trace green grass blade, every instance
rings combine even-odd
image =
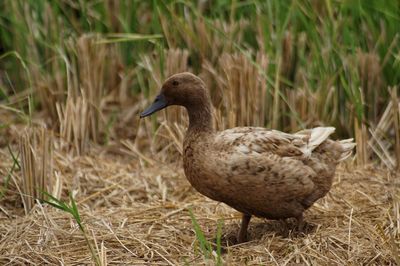
[[[0,198],[1,200],[4,196],[6,191],[7,191],[10,179],[11,179],[11,175],[12,175],[17,165],[19,170],[20,168],[20,166],[18,160],[19,154],[16,156],[15,157],[9,145],[7,145],[8,150],[12,157],[13,161],[12,167],[11,168],[8,172],[7,176],[4,178],[3,185],[0,192]]]
[[[211,258],[212,254],[212,250],[211,245],[205,237],[205,236],[200,227],[191,209],[189,209],[189,213],[191,218],[193,227],[195,231],[196,237],[199,243],[201,251],[202,251],[204,257],[207,259]]]
[[[7,143],[7,148],[11,156],[12,156],[13,162],[15,164],[19,167],[18,168],[17,170],[20,170],[21,168],[21,167],[18,160],[19,154],[19,152],[17,156],[15,156],[11,149],[10,145],[8,144]]]
[[[69,213],[72,214],[71,209],[66,203],[61,200],[58,199],[46,191],[41,191],[42,194],[49,198],[50,198],[50,200],[42,199],[42,201],[56,208]]]
[[[81,226],[81,220],[78,210],[76,203],[72,195],[72,193],[70,193],[69,196],[71,203],[71,212],[74,217],[80,226]]]

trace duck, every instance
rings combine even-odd
[[[213,125],[213,110],[210,94],[204,82],[197,76],[188,72],[173,75],[166,79],[153,103],[139,115],[142,119],[169,106],[175,105],[184,107],[187,111],[189,119],[189,124],[183,142],[183,162],[184,174],[191,185],[200,193],[213,200],[224,203],[242,213],[241,225],[237,235],[237,243],[247,242],[247,232],[249,223],[252,216],[275,220],[283,220],[287,218],[296,218],[300,229],[303,224],[303,213],[319,199],[325,196],[331,188],[337,164],[351,156],[353,149],[356,145],[352,139],[338,140],[332,140],[328,137],[335,131],[335,127],[318,127],[304,130],[291,134],[261,127],[237,127],[217,132]]]

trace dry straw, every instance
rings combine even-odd
[[[65,58],[67,67],[68,82],[67,95],[66,100],[61,102],[53,102],[52,104],[56,106],[60,136],[74,147],[74,151],[78,154],[83,154],[87,151],[89,139],[99,143],[100,140],[100,134],[104,132],[104,119],[102,116],[102,104],[105,94],[105,81],[107,76],[105,72],[106,66],[106,57],[108,50],[112,54],[112,49],[107,49],[107,45],[100,43],[101,39],[95,35],[82,35],[76,42],[70,44],[70,48],[71,60]],[[110,84],[115,84],[115,78],[110,79]],[[118,58],[115,58],[114,63],[118,63]]]
[[[391,101],[389,101],[379,121],[375,127],[372,124],[369,129],[371,136],[367,143],[373,153],[377,155],[382,162],[391,170],[399,170],[400,160],[400,134],[400,100],[397,94],[398,87],[394,87],[388,90],[391,96]]]
[[[53,177],[53,161],[52,148],[53,144],[52,133],[42,128],[28,128],[21,134],[19,146],[21,158],[21,174],[20,193],[26,214],[30,212],[37,199],[43,199],[43,192],[48,191],[52,192],[61,191],[58,187],[53,190],[55,183]]]
[[[240,224],[240,214],[225,205],[209,200],[195,191],[186,180],[180,166],[175,163],[145,167],[136,160],[132,161],[129,156],[112,155],[105,152],[104,148],[96,147],[85,157],[74,158],[63,152],[54,151],[54,164],[65,187],[73,190],[79,211],[90,242],[94,243],[94,250],[103,265],[121,264],[138,265],[211,265],[215,259],[206,259],[202,254],[188,210],[190,207],[206,238],[216,250],[217,223],[223,219],[222,236],[222,264],[227,265],[291,265],[296,264],[317,265],[395,265],[399,263],[400,232],[399,193],[400,189],[399,176],[377,168],[363,169],[344,164],[338,169],[333,187],[328,196],[316,203],[305,215],[307,223],[305,234],[290,231],[295,227],[295,221],[288,221],[289,235],[285,235],[282,222],[255,219],[249,227],[250,242],[238,245],[232,243]],[[85,238],[70,215],[45,204],[36,205],[27,216],[20,216],[17,206],[21,201],[17,194],[10,193],[1,201],[0,224],[0,264],[94,264],[90,252],[85,243]],[[1,151],[1,168],[9,168],[12,163],[7,153]]]

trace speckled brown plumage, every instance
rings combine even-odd
[[[193,187],[202,194],[214,200],[223,202],[244,214],[241,229],[238,236],[239,243],[246,240],[247,225],[252,215],[273,219],[280,219],[294,217],[301,221],[303,212],[330,190],[337,164],[348,157],[355,145],[351,140],[334,141],[327,138],[335,131],[333,127],[320,127],[289,134],[274,130],[269,130],[259,127],[241,127],[229,129],[221,132],[216,132],[212,125],[212,111],[210,98],[207,90],[202,80],[190,73],[181,73],[173,76],[166,80],[158,97],[160,101],[154,103],[142,116],[146,116],[169,105],[181,105],[187,109],[189,116],[189,125],[184,142],[184,154],[183,158],[185,175]]]

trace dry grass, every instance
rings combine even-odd
[[[21,180],[20,184],[17,188],[21,195],[26,215],[32,209],[35,203],[35,199],[43,199],[42,191],[49,191],[56,197],[60,197],[54,192],[60,191],[60,187],[53,190],[54,184],[60,185],[53,181],[53,175],[52,162],[53,158],[52,153],[52,149],[53,141],[51,132],[47,132],[42,128],[28,128],[20,136],[19,147],[21,159]],[[18,185],[18,181],[14,183]]]
[[[215,243],[218,219],[223,219],[224,225],[222,231],[223,263],[231,265],[254,265],[267,264],[271,265],[304,264],[394,265],[399,263],[400,231],[400,176],[374,167],[358,168],[351,164],[343,165],[338,169],[334,185],[328,196],[318,202],[306,213],[307,229],[305,234],[291,232],[285,236],[281,222],[253,219],[250,226],[250,242],[234,246],[232,241],[238,229],[240,214],[225,205],[209,200],[195,191],[185,179],[180,163],[169,164],[159,162],[154,156],[151,164],[131,156],[131,151],[124,146],[108,146],[92,146],[86,156],[76,157],[70,152],[56,148],[53,153],[54,171],[62,182],[63,191],[62,198],[68,200],[67,191],[71,191],[75,198],[89,239],[94,243],[97,254],[103,264],[174,265],[212,264],[212,260],[205,260],[198,247],[188,208],[192,208],[195,216],[209,241]],[[20,196],[13,181],[0,204],[0,265],[35,264],[92,264],[93,260],[82,233],[70,215],[45,204],[36,204],[25,217]],[[7,149],[0,149],[0,171],[3,176],[12,165]],[[21,182],[21,172],[13,172],[15,182]]]

